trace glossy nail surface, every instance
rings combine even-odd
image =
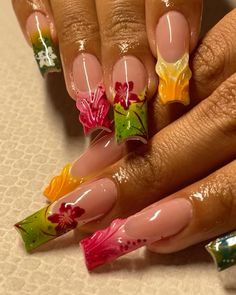
[[[218,238],[214,241],[213,241],[206,246],[207,251],[210,253],[217,267],[218,271],[222,271],[226,269],[235,265],[236,265],[236,231],[225,236]]]
[[[90,54],[85,53],[80,55],[74,60],[73,67],[73,76],[74,86],[76,94],[76,105],[80,113],[79,119],[84,128],[84,132],[86,135],[92,132],[97,129],[101,129],[105,130],[110,131],[111,126],[111,122],[108,116],[110,105],[107,99],[103,82],[103,75],[101,66],[99,62],[95,56]]]
[[[72,167],[71,172],[74,176],[81,177],[90,175],[91,173],[95,173],[96,171],[101,170],[119,160],[125,153],[125,143],[118,145],[115,139],[114,134],[110,134],[103,137],[98,140],[95,144],[88,148],[82,156],[76,161],[74,163]]]
[[[120,219],[115,220],[107,229],[94,233],[91,237],[81,241],[81,246],[84,252],[87,268],[91,270],[98,266],[111,261],[125,254],[135,250],[143,246],[175,235],[182,231],[190,223],[192,216],[192,207],[190,202],[184,199],[175,199],[156,206],[139,213],[124,220]]]
[[[190,32],[188,22],[182,14],[176,11],[171,11],[161,17],[157,25],[156,32],[157,55],[158,59],[156,67],[156,71],[159,77],[159,96],[162,103],[164,104],[172,102],[180,102],[186,105],[189,105],[189,81],[192,75],[189,66],[189,52]]]
[[[47,197],[50,202],[53,202],[73,191],[80,185],[84,182],[83,178],[72,175],[71,171],[72,167],[72,164],[67,164],[62,170],[60,174],[52,178],[49,184],[45,189],[44,192],[44,196]]]
[[[101,217],[105,214],[109,212],[115,203],[117,196],[117,190],[115,185],[110,179],[101,179],[80,187],[72,193],[33,214],[22,221],[18,222],[15,226],[20,233],[25,244],[26,249],[29,251],[74,229],[93,220],[95,220]]]
[[[118,143],[128,140],[139,140],[145,143],[147,142],[148,136],[147,109],[147,100],[146,96],[147,84],[147,74],[144,65],[136,57],[130,56],[124,56],[115,65],[113,69],[113,86],[114,108],[115,132],[116,138]]]
[[[28,17],[26,24],[26,29],[30,39],[34,53],[35,58],[37,62],[39,69],[43,77],[50,72],[56,72],[61,71],[61,64],[60,59],[59,52],[52,40],[48,21],[46,16],[39,12],[34,12]]]

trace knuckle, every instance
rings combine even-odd
[[[169,167],[168,163],[168,159],[167,152],[165,152],[169,150],[169,144],[168,148],[164,147],[164,143],[162,143],[162,146],[153,145],[148,148],[148,150],[142,151],[136,151],[128,156],[126,164],[128,173],[131,178],[139,182],[139,187],[141,187],[144,192],[147,192],[149,200],[153,198],[153,201],[155,201],[158,195],[167,190],[166,185],[165,185],[171,177],[171,171],[166,167]]]
[[[216,90],[215,93],[200,105],[200,109],[204,116],[208,118],[209,120],[217,125],[218,129],[229,135],[234,134],[236,130],[236,74],[231,77]]]
[[[99,35],[99,31],[97,21],[88,17],[88,15],[86,11],[82,9],[77,14],[73,9],[69,9],[66,13],[60,30],[58,30],[59,36],[61,40],[59,40],[65,43],[65,44],[70,43],[76,43],[76,41],[79,41],[83,39],[87,40],[95,38]]]
[[[219,74],[221,74],[224,68],[225,62],[225,56],[228,56],[224,53],[227,49],[222,35],[216,38],[213,36],[206,39],[199,47],[193,59],[193,77],[196,82],[201,85],[206,85],[206,84],[214,82]]]
[[[107,15],[106,19],[103,24],[101,32],[101,38],[104,43],[110,43],[115,44],[119,43],[124,40],[126,41],[128,40],[134,44],[140,43],[140,40],[146,39],[145,26],[144,19],[140,17],[140,15],[135,13],[133,6],[125,1],[116,1],[113,6],[112,12],[108,15]]]

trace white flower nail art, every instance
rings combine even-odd
[[[51,46],[49,47],[46,48],[48,49],[40,51],[36,56],[36,58],[39,62],[40,69],[41,68],[45,67],[44,66],[48,67],[52,67],[56,65],[55,64],[54,60],[58,58],[57,57],[53,51],[52,47]]]

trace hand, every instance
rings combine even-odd
[[[193,58],[194,77],[193,84],[195,101],[199,102],[191,111],[156,134],[146,146],[142,146],[136,150],[100,172],[96,172],[86,185],[58,201],[56,205],[68,202],[82,206],[91,219],[103,215],[105,216],[86,226],[86,230],[93,231],[107,226],[114,218],[132,216],[122,221],[114,221],[109,229],[97,233],[92,237],[82,243],[87,259],[87,264],[90,269],[140,246],[146,245],[154,251],[161,253],[168,253],[178,251],[192,245],[220,235],[236,228],[236,163],[235,159],[236,141],[236,93],[235,89],[236,81],[236,66],[234,62],[236,57],[235,36],[236,10],[233,10],[208,33],[198,48]],[[104,162],[109,162],[113,152],[106,153],[98,144],[96,154],[97,162],[94,155],[95,168],[102,156]],[[77,161],[71,171],[73,177],[81,175],[80,165]],[[81,167],[88,160],[91,155],[89,151],[82,158]],[[87,203],[78,199],[87,192]],[[133,216],[138,210],[143,210]],[[84,220],[83,215],[79,220]]]
[[[114,106],[116,139],[120,142],[130,139],[138,139],[146,143],[147,137],[147,119],[149,119],[150,136],[167,123],[174,118],[170,115],[174,109],[175,117],[183,113],[184,108],[171,107],[163,109],[157,99],[149,103],[149,117],[147,113],[147,99],[151,100],[157,89],[157,77],[155,71],[155,58],[158,54],[157,72],[160,76],[160,98],[163,103],[177,99],[184,104],[188,104],[188,82],[190,75],[188,64],[188,54],[193,51],[197,43],[200,27],[202,0],[173,0],[168,2],[160,0],[118,0],[75,0],[71,1],[55,0],[13,0],[13,5],[21,27],[28,42],[32,45],[38,65],[42,74],[60,70],[60,56],[62,60],[63,70],[68,91],[72,98],[76,101],[76,105],[80,112],[80,119],[86,135],[98,128],[110,130],[111,124],[108,116],[109,104],[106,98],[106,93],[110,102]],[[177,81],[181,75],[176,69],[175,64],[179,60],[183,65],[181,70],[185,73],[183,83],[178,87],[168,80],[169,75],[168,70],[163,71],[163,67],[170,68]],[[168,87],[162,87],[167,76]],[[145,20],[145,2],[146,4],[146,23]],[[172,42],[168,41],[171,33]],[[58,52],[57,45],[59,45],[60,53]],[[159,123],[161,117],[163,123]]]

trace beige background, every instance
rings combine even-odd
[[[49,179],[67,162],[72,160],[78,156],[86,146],[81,129],[77,121],[77,113],[72,102],[67,95],[62,76],[50,77],[46,82],[41,78],[33,59],[31,50],[24,41],[11,9],[10,0],[0,0],[0,97],[1,102],[0,111],[0,205],[0,295],[17,294],[24,295],[29,294],[66,295],[77,294],[84,295],[91,294],[98,295],[113,294],[117,295],[134,294],[156,294],[167,295],[186,294],[211,295],[236,294],[236,291],[225,289],[221,279],[216,272],[213,264],[202,244],[177,254],[162,256],[147,253],[143,250],[129,255],[110,265],[101,268],[90,276],[86,271],[78,244],[78,239],[73,237],[73,233],[48,245],[33,255],[29,255],[24,251],[19,236],[13,228],[13,224],[43,206],[45,201],[41,193],[42,189]],[[204,17],[204,29],[208,28],[232,7],[236,7],[236,1],[206,0],[207,13]]]

